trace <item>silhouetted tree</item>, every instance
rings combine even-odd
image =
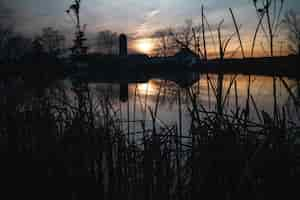
[[[9,39],[7,43],[7,48],[6,46],[5,51],[6,59],[10,61],[11,62],[17,62],[25,56],[31,51],[31,39],[25,37],[21,35],[15,35],[10,38]]]
[[[100,31],[97,36],[97,45],[99,52],[107,54],[115,54],[119,51],[117,51],[118,47],[118,34],[109,30],[103,30],[105,31]]]
[[[11,26],[0,25],[0,62],[16,62],[18,61],[26,55],[31,49],[31,40],[19,34],[17,34],[13,31],[13,27]]]
[[[300,56],[300,18],[292,9],[285,14],[284,22],[288,28],[289,32],[288,36],[289,44],[289,49],[292,53],[297,54]]]
[[[59,56],[64,50],[65,46],[65,39],[64,35],[59,32],[59,31],[49,27],[42,29],[42,33],[39,37],[39,39],[44,51],[48,54],[55,57]]]
[[[174,47],[174,43],[172,39],[171,30],[169,29],[161,29],[163,30],[159,30],[154,33],[153,37],[157,39],[157,43],[156,52],[158,56],[161,56],[166,57],[173,53]]]
[[[0,23],[0,61],[5,59],[4,56],[9,39],[10,38],[12,33],[12,29],[4,26],[3,27]]]
[[[5,3],[2,1],[0,1],[0,40],[0,63],[1,61],[3,62],[5,55],[7,44],[13,33],[13,29],[12,24],[8,23],[12,21],[10,16],[12,11],[6,7]]]
[[[41,37],[38,36],[34,38],[32,42],[32,52],[33,54],[38,56],[45,53]]]
[[[86,24],[82,25],[81,26],[80,16],[81,0],[73,0],[73,4],[70,5],[69,9],[66,10],[66,12],[70,17],[73,21],[76,29],[75,34],[74,44],[72,48],[71,47],[72,54],[74,58],[78,58],[83,56],[87,54],[88,47],[84,45],[85,41],[86,41],[85,34]],[[74,19],[73,17],[75,17],[75,21]]]
[[[173,41],[175,45],[178,49],[189,49],[196,53],[197,54],[202,57],[204,57],[203,53],[200,47],[201,44],[200,43],[202,35],[202,27],[198,25],[194,25],[192,20],[190,19],[185,21],[185,25],[181,27],[176,30],[170,30],[170,34],[173,38]]]
[[[191,48],[193,37],[193,31],[192,33],[193,24],[192,20],[186,20],[185,24],[183,27],[179,28],[175,31],[170,30],[172,31],[170,33],[173,37],[175,42],[179,48]]]

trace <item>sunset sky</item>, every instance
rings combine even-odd
[[[233,8],[239,24],[244,24],[240,33],[246,37],[251,33],[257,22],[254,9],[252,4],[252,0],[226,0],[222,1],[218,0],[82,0],[82,22],[87,24],[87,34],[90,39],[99,31],[109,29],[115,32],[126,33],[132,38],[142,38],[147,37],[153,33],[156,29],[171,27],[176,27],[182,25],[186,19],[192,19],[196,23],[200,20],[201,3],[206,7],[206,14],[210,24],[217,24],[221,19],[225,19],[224,28],[228,28],[234,30],[228,8]],[[72,0],[0,0],[0,4],[1,18],[8,17],[10,23],[14,23],[17,31],[31,35],[38,34],[43,27],[50,26],[60,30],[66,34],[71,34],[73,30],[69,19],[65,12]],[[300,12],[300,4],[299,0],[286,0],[285,6],[285,10],[292,8],[297,12]]]

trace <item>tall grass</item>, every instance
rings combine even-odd
[[[4,164],[7,160],[13,160],[17,164],[11,173],[18,171],[18,178],[24,180],[26,174],[34,176],[38,173],[41,178],[39,184],[44,184],[44,191],[36,191],[39,185],[35,184],[36,195],[43,197],[47,195],[58,198],[70,199],[74,198],[81,199],[91,198],[95,195],[103,199],[115,199],[119,198],[132,199],[194,199],[196,195],[205,198],[224,198],[231,199],[244,197],[250,195],[260,198],[263,194],[269,197],[275,195],[273,188],[280,188],[280,182],[276,181],[276,177],[291,181],[295,177],[291,174],[295,169],[292,136],[298,130],[297,126],[289,122],[284,106],[278,113],[276,119],[271,115],[261,111],[249,90],[249,102],[243,107],[238,93],[236,77],[233,76],[227,89],[223,86],[223,93],[221,101],[222,113],[215,106],[210,109],[201,103],[199,90],[194,87],[189,87],[173,93],[178,100],[178,122],[171,124],[165,124],[160,118],[161,101],[166,85],[163,80],[160,84],[153,104],[147,106],[150,113],[152,126],[148,126],[141,115],[143,126],[137,129],[140,119],[124,121],[118,113],[112,97],[101,92],[95,101],[94,91],[89,87],[78,89],[74,84],[70,89],[56,85],[51,85],[43,91],[43,95],[31,91],[31,97],[17,104],[13,96],[4,96],[8,100],[1,99],[1,108],[7,108],[1,115],[1,152],[16,152],[3,160]],[[190,134],[180,128],[186,109],[191,119]],[[227,109],[228,93],[233,94],[235,107],[234,113]],[[250,114],[250,110],[255,110],[253,114],[257,115],[258,121],[252,121],[250,117],[244,117],[245,113]],[[121,123],[137,123],[135,130],[132,126],[122,128]],[[217,96],[211,96],[212,104],[217,104],[216,100]],[[288,84],[284,81],[282,85],[292,92]],[[132,99],[138,99],[137,91]],[[54,186],[46,180],[52,179]],[[282,193],[289,191],[281,188]],[[287,183],[292,187],[292,181]],[[151,101],[149,95],[147,101]],[[6,139],[8,135],[9,145]]]

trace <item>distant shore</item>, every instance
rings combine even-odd
[[[211,60],[201,62],[193,65],[187,65],[176,63],[162,63],[156,64],[151,62],[151,58],[148,60],[138,60],[126,59],[115,56],[105,56],[95,59],[88,58],[86,61],[86,66],[81,68],[77,68],[70,62],[62,61],[55,64],[40,63],[14,64],[0,64],[0,71],[3,76],[8,75],[16,75],[20,74],[28,76],[34,76],[38,73],[45,73],[61,77],[62,76],[68,77],[77,74],[81,74],[86,77],[97,78],[97,76],[104,76],[117,79],[128,76],[132,77],[149,76],[152,74],[170,74],[186,72],[209,73],[240,74],[244,74],[272,76],[283,76],[293,78],[300,78],[299,56],[274,57],[237,59]]]
[[[202,62],[192,65],[187,65],[181,64],[174,62],[164,62],[157,64],[150,61],[145,61],[141,60],[137,62],[131,60],[127,60],[125,65],[122,64],[122,61],[107,64],[97,65],[97,63],[93,63],[87,68],[82,70],[83,72],[87,72],[88,74],[93,73],[93,75],[99,73],[116,74],[120,73],[121,75],[130,74],[166,74],[170,74],[186,72],[211,73],[238,74],[246,74],[272,76],[284,76],[292,78],[300,78],[299,57],[295,56],[286,56],[284,57],[275,57],[271,58],[267,57],[263,58],[230,59],[226,59],[222,61],[215,59],[217,60],[200,61]]]

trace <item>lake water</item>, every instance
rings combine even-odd
[[[186,134],[189,133],[191,125],[191,116],[189,111],[192,107],[191,98],[190,94],[195,95],[197,104],[203,110],[207,112],[218,112],[218,105],[221,105],[223,114],[233,115],[238,110],[245,110],[247,106],[247,101],[249,104],[249,120],[259,123],[264,123],[260,112],[265,111],[272,117],[275,109],[280,116],[284,115],[290,124],[299,124],[300,116],[298,107],[300,93],[299,82],[293,79],[276,77],[239,75],[226,75],[222,76],[214,74],[201,74],[190,79],[170,78],[166,79],[158,77],[137,83],[122,81],[113,81],[106,83],[98,81],[90,83],[96,104],[100,102],[105,103],[104,98],[109,99],[112,105],[113,112],[122,120],[122,126],[125,131],[136,132],[141,128],[141,121],[144,121],[148,128],[152,127],[152,115],[156,116],[157,127],[176,125]]]

